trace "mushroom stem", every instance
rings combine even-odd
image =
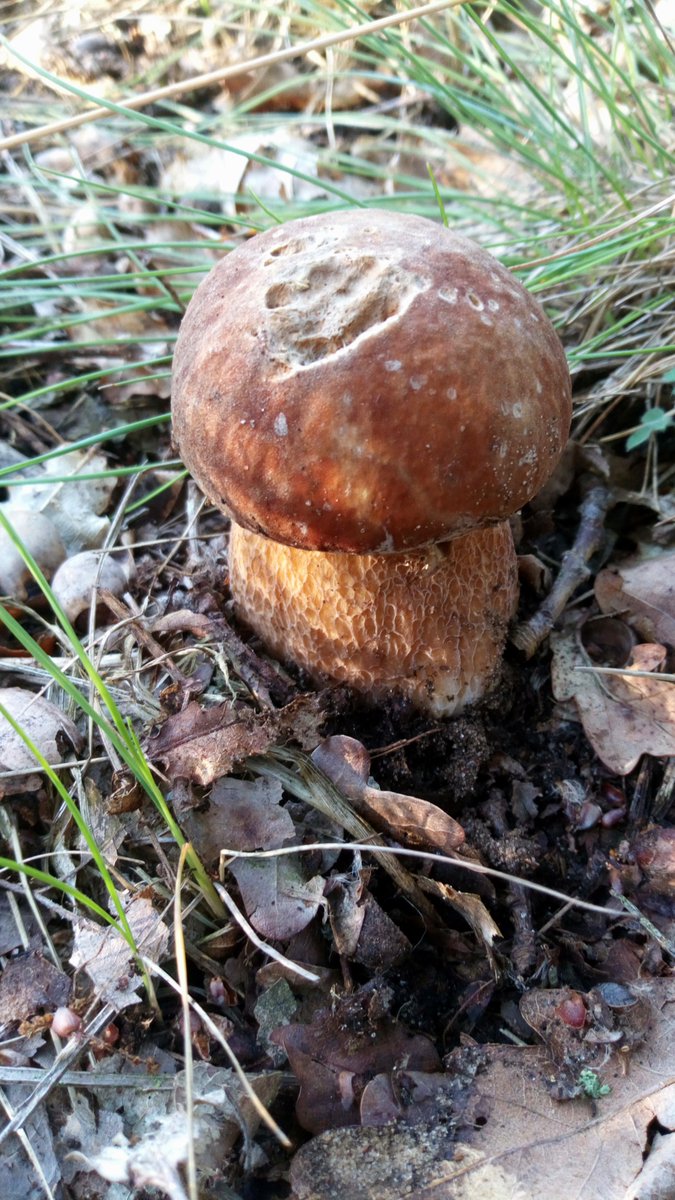
[[[238,613],[280,660],[302,666],[314,680],[342,682],[378,701],[393,693],[405,696],[418,708],[440,718],[455,714],[484,695],[496,682],[509,623],[514,616],[518,597],[515,549],[508,521],[482,528],[419,551],[378,555],[319,552],[290,547],[248,531],[232,522],[229,561],[231,590]]]

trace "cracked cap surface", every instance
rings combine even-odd
[[[388,212],[352,210],[301,219],[259,234],[226,256],[198,287],[185,316],[175,350],[172,403],[175,439],[183,460],[209,499],[244,527],[282,543],[307,549],[370,553],[416,549],[507,518],[531,498],[549,476],[567,439],[571,414],[570,379],[560,340],[536,300],[491,256],[474,243],[425,218]]]

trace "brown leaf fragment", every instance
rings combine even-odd
[[[442,899],[463,916],[483,945],[494,968],[495,960],[493,946],[496,939],[501,939],[502,935],[480,896],[472,893],[462,892],[447,884],[425,877],[420,875],[419,882],[423,890]]]
[[[337,1002],[333,1011],[323,1010],[316,1014],[311,1024],[294,1024],[283,1026],[274,1033],[274,1041],[282,1045],[287,1053],[291,1067],[301,1086],[296,1111],[300,1124],[310,1132],[317,1133],[330,1128],[358,1123],[361,1096],[368,1081],[381,1072],[391,1072],[403,1065],[409,1070],[438,1071],[440,1064],[434,1045],[426,1036],[412,1033],[390,1016],[368,1019],[367,1003],[375,996],[365,996],[365,991]]]
[[[308,752],[313,750],[321,740],[321,728],[325,721],[326,716],[321,695],[317,693],[305,693],[296,697],[274,714],[277,725],[277,740],[284,743],[290,740]]]
[[[293,855],[267,859],[240,859],[229,863],[229,869],[237,881],[246,912],[253,926],[263,937],[273,940],[287,940],[302,930],[314,917],[323,899],[324,881],[320,876],[308,877],[299,858]]]
[[[629,861],[634,860],[640,868],[645,879],[646,888],[652,893],[675,900],[675,828],[664,828],[659,825],[638,832],[635,840],[630,844]]]
[[[639,633],[645,641],[660,642],[675,645],[675,551],[623,564],[618,568],[608,568],[599,572],[595,582],[595,595],[602,612],[621,613]]]
[[[204,863],[209,866],[218,858],[222,848],[243,851],[267,850],[279,847],[293,838],[295,830],[293,821],[287,809],[281,807],[282,787],[278,780],[259,778],[249,781],[227,777],[216,781],[204,808],[188,809],[180,814],[181,827]]]
[[[314,762],[350,800],[355,810],[376,828],[398,841],[411,846],[442,852],[456,850],[464,841],[464,830],[456,821],[436,805],[418,798],[382,790],[369,784],[370,757],[365,747],[354,738],[338,735],[324,739],[311,755]]]
[[[572,631],[550,635],[553,650],[552,679],[554,695],[559,702],[574,699],[586,734],[599,758],[613,773],[625,775],[634,768],[644,753],[657,757],[675,756],[675,685],[657,675],[652,677],[602,674],[588,669],[588,663]]]
[[[11,1024],[24,1021],[43,1012],[51,1012],[68,1003],[72,985],[68,976],[37,952],[32,952],[10,960],[0,975],[0,1024]]]
[[[227,701],[205,710],[194,700],[181,712],[169,717],[161,728],[157,736],[149,740],[146,749],[152,760],[163,763],[167,774],[175,778],[186,778],[204,786],[231,772],[235,764],[254,754],[264,753],[274,739],[274,734],[265,718],[258,715],[250,708]]]

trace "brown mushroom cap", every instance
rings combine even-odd
[[[456,536],[468,529],[504,520],[535,494],[550,475],[568,435],[571,410],[569,373],[558,337],[535,299],[491,256],[469,240],[421,217],[370,210],[353,210],[297,220],[260,234],[227,255],[199,286],[184,318],[175,352],[173,391],[174,434],[183,460],[208,497],[244,527],[291,546],[362,553],[410,550]]]

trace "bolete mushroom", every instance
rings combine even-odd
[[[183,460],[210,501],[231,515],[230,584],[237,611],[279,659],[299,664],[317,680],[340,680],[376,699],[397,692],[436,716],[450,715],[482,696],[495,680],[517,597],[516,561],[509,519],[547,480],[567,439],[571,414],[570,379],[561,343],[538,303],[498,261],[471,241],[425,218],[388,212],[356,210],[300,219],[258,235],[226,256],[198,287],[185,315],[175,351],[172,401],[175,439]]]

